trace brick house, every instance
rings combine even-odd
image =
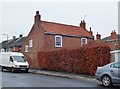
[[[103,38],[102,41],[107,43],[111,49],[111,50],[115,50],[120,49],[120,34],[116,34],[115,30],[113,31],[112,31],[110,36]]]
[[[90,31],[86,30],[86,24],[84,20],[82,22],[81,20],[80,26],[67,25],[53,22],[43,21],[41,19],[41,14],[40,16],[39,11],[37,11],[35,16],[34,19],[34,23],[31,29],[31,30],[28,35],[22,46],[22,52],[25,56],[28,61],[32,67],[38,68],[37,53],[41,51],[45,51],[56,50],[63,48],[78,48],[85,44],[86,44],[94,40],[94,37],[90,27]]]
[[[118,61],[120,61],[119,57],[120,59],[120,34],[116,34],[115,30],[111,32],[111,35],[102,39],[103,42],[107,43],[107,44],[111,49],[111,53],[110,51],[111,55],[111,62]]]

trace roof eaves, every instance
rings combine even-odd
[[[58,35],[70,37],[82,38],[86,38],[93,39],[95,38],[93,37],[81,36],[68,34],[59,34],[52,32],[45,32],[45,34],[50,35]]]

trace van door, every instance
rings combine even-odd
[[[14,66],[14,61],[12,57],[10,56],[9,62],[9,66],[12,67]]]

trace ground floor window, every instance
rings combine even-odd
[[[25,52],[28,52],[29,50],[29,46],[27,45],[25,45]]]
[[[55,36],[55,47],[62,47],[62,36],[57,36],[59,35]]]

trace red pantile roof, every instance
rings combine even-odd
[[[45,31],[49,33],[63,34],[72,35],[79,36],[83,36],[93,38],[93,37],[87,30],[77,26],[68,25],[56,23],[52,22],[42,21],[42,26]]]

